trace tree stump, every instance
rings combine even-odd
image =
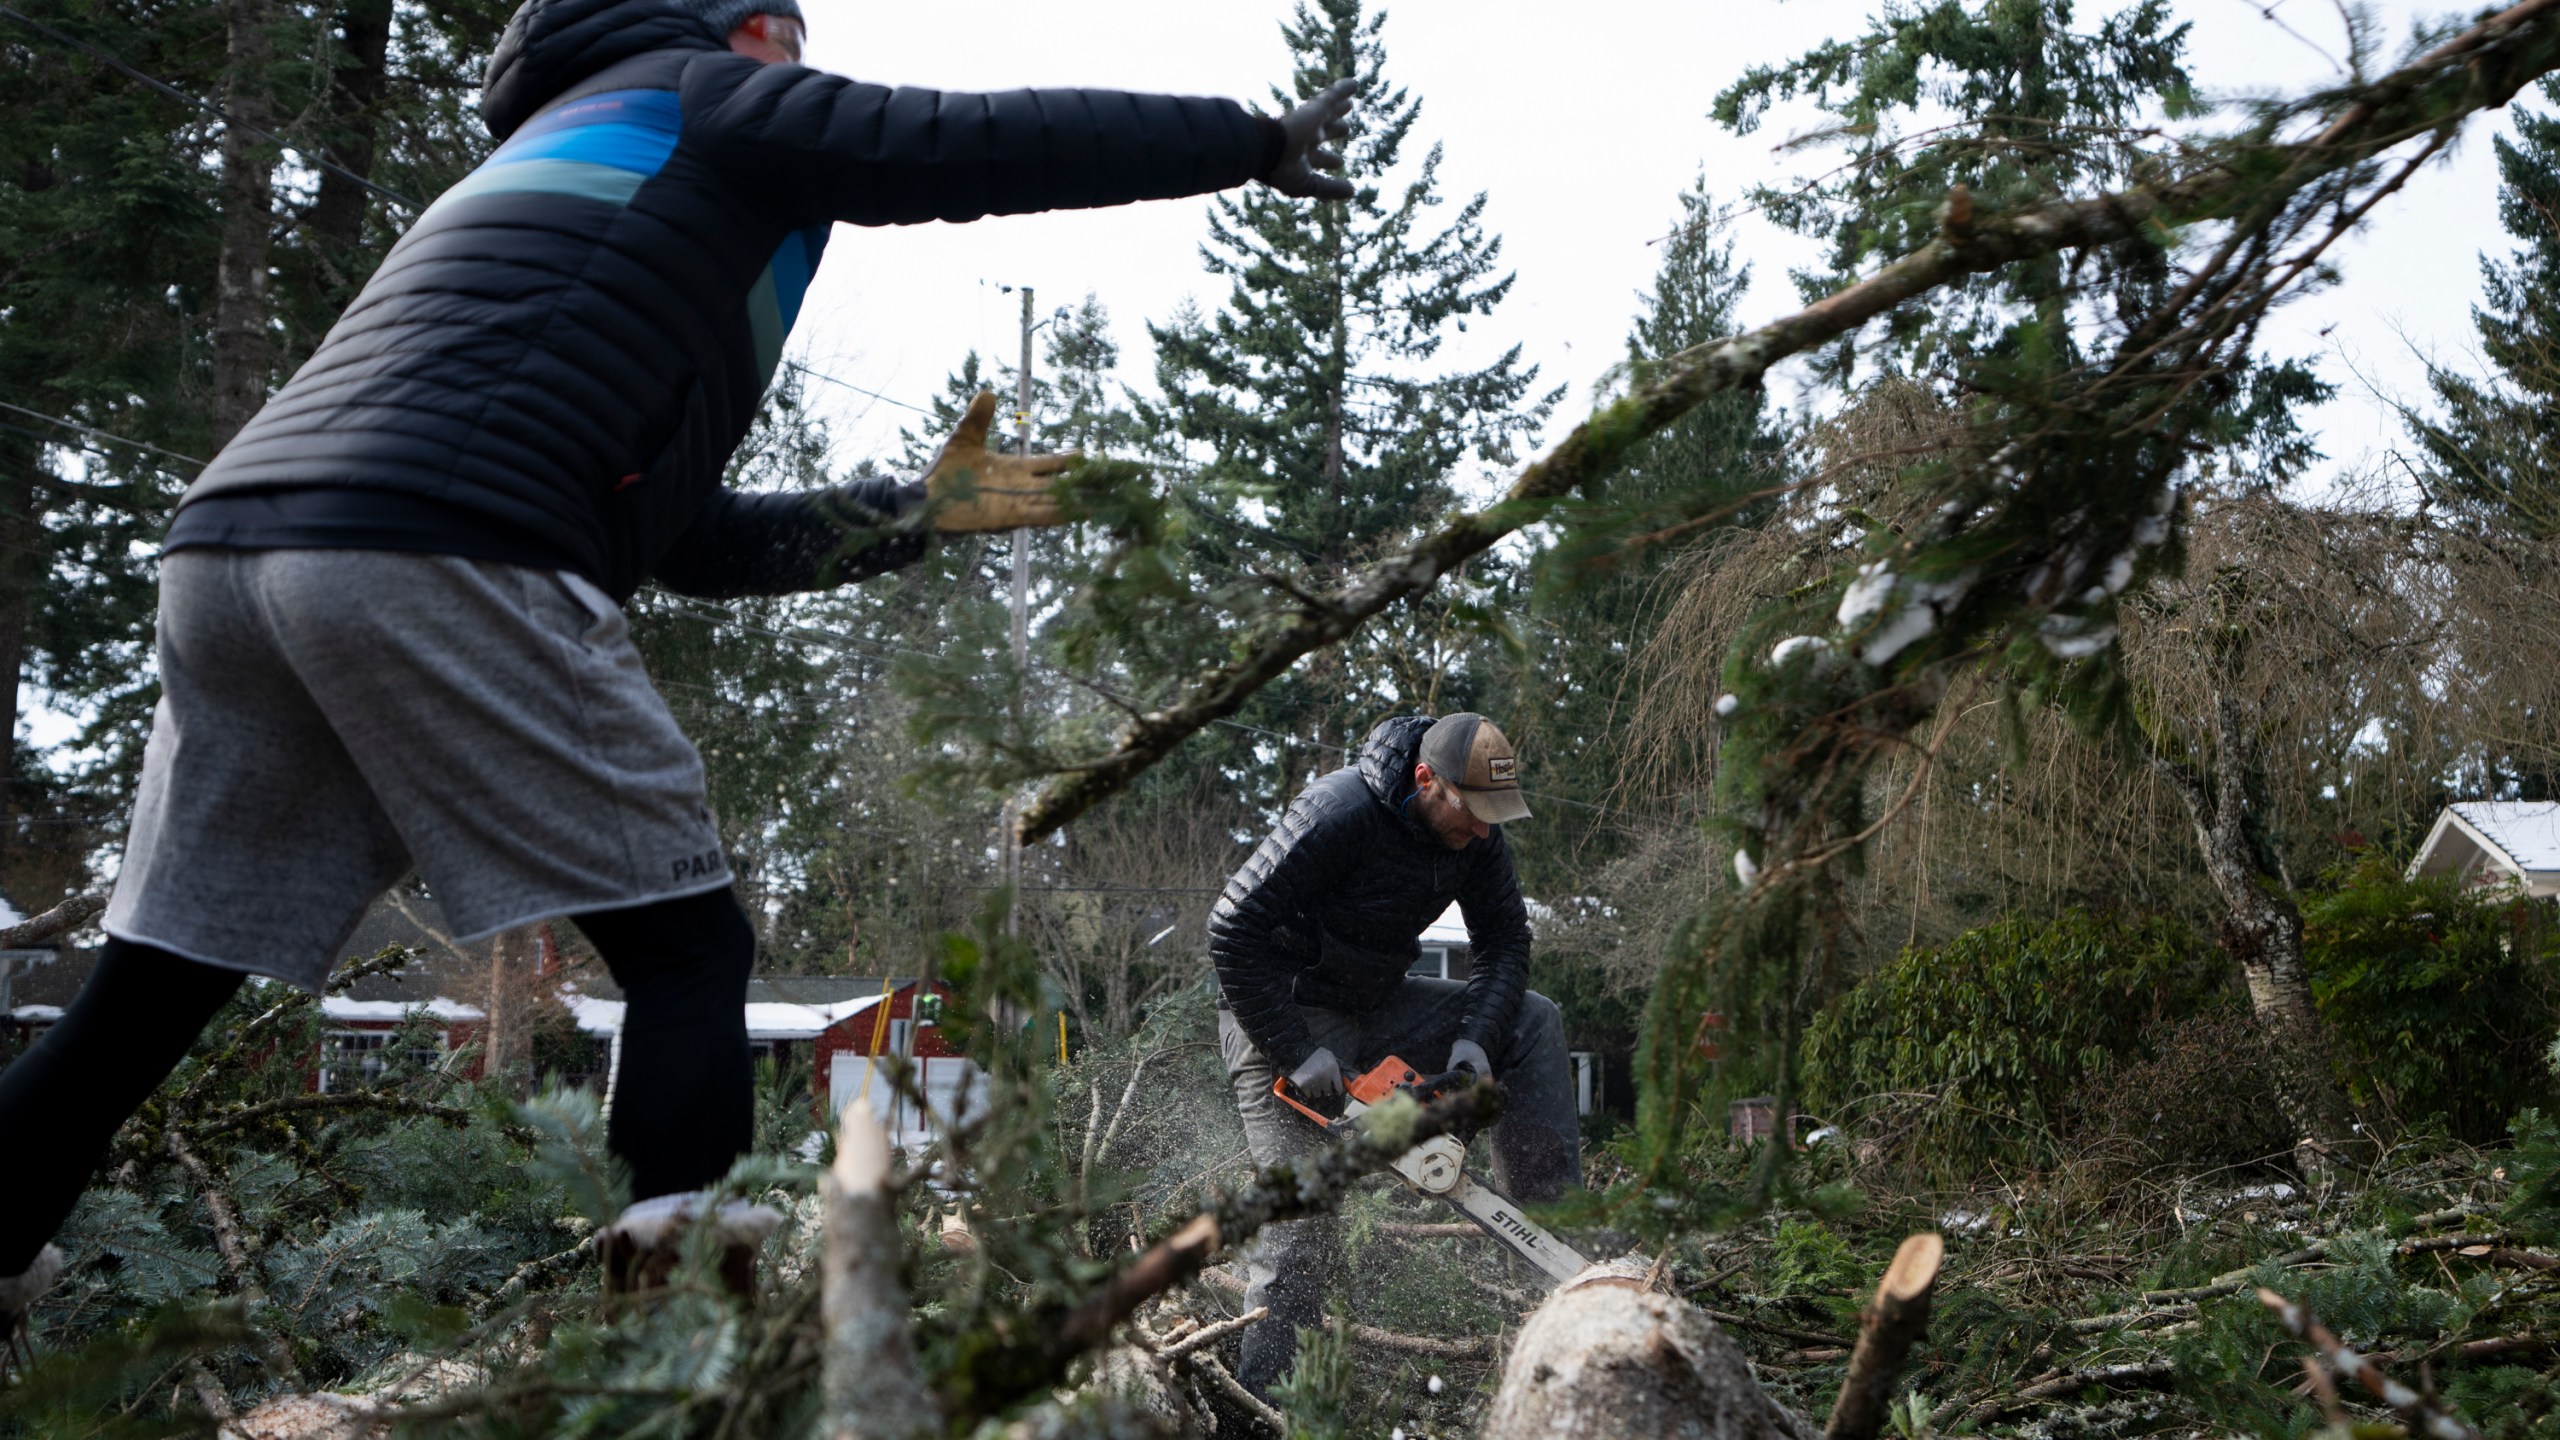
[[[1740,1348],[1695,1306],[1648,1290],[1643,1262],[1597,1265],[1560,1287],[1524,1323],[1507,1362],[1480,1440],[1611,1440],[1624,1436],[1662,1437],[1666,1440],[1813,1440],[1816,1432],[1760,1389]]]

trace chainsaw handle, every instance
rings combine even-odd
[[[1287,1076],[1275,1076],[1272,1087],[1273,1095],[1300,1113],[1321,1128],[1330,1129],[1334,1122],[1297,1098]]]
[[[1420,1079],[1407,1086],[1417,1098],[1426,1102],[1456,1091],[1472,1089],[1483,1077],[1471,1066],[1463,1065],[1439,1074]]]

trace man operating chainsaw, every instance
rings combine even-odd
[[[1300,1098],[1319,1102],[1343,1094],[1346,1079],[1395,1055],[1421,1070],[1466,1068],[1507,1088],[1506,1112],[1491,1133],[1495,1187],[1520,1202],[1552,1201],[1580,1177],[1576,1107],[1560,1013],[1553,1001],[1525,989],[1531,937],[1504,827],[1528,816],[1513,748],[1492,722],[1466,712],[1439,718],[1397,717],[1375,727],[1354,763],[1311,783],[1225,888],[1209,919],[1209,945],[1221,988],[1220,1043],[1256,1163],[1277,1163],[1318,1143],[1322,1132],[1273,1093],[1278,1077]],[[1296,1327],[1318,1324],[1336,1249],[1336,1220],[1326,1215],[1266,1228],[1248,1259],[1248,1305],[1271,1309],[1244,1337],[1239,1379],[1261,1395],[1293,1365]],[[1466,920],[1474,962],[1467,982],[1412,976],[1421,933],[1454,901]]]
[[[498,148],[418,217],[309,361],[193,482],[167,540],[158,620],[160,699],[99,964],[60,1024],[0,1076],[0,1130],[11,1172],[0,1192],[0,1330],[14,1330],[62,1264],[49,1242],[124,1119],[152,1092],[250,973],[317,989],[370,902],[414,868],[464,941],[565,914],[592,940],[628,999],[609,1140],[640,1204],[605,1236],[609,1284],[660,1269],[684,1218],[752,1140],[752,1076],[742,1007],[755,944],[706,802],[703,764],[645,675],[620,608],[646,580],[699,597],[777,594],[850,582],[914,560],[933,533],[1058,523],[1050,461],[988,455],[984,396],[924,480],[750,496],[722,488],[835,224],[908,224],[1196,195],[1257,180],[1293,197],[1350,197],[1323,142],[1346,134],[1347,80],[1276,121],[1225,100],[1063,89],[972,95],[863,84],[801,66],[797,0],[529,0],[511,19],[490,63],[479,111]],[[733,1216],[732,1252],[752,1241],[755,1216]]]

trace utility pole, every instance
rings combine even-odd
[[[1015,725],[1019,727],[1026,722],[1024,700],[1028,658],[1028,603],[1030,580],[1030,527],[1017,527],[1012,534],[1011,577],[1011,650],[1017,678],[1013,700]],[[1017,456],[1028,457],[1031,433],[1034,290],[1028,285],[1021,287],[1020,348],[1016,420]],[[1006,804],[999,843],[1004,860],[1003,879],[1013,898],[1007,914],[1007,934],[1018,934],[1021,903],[1022,851],[1016,837],[1017,799]]]

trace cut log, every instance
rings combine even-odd
[[[1668,1440],[1813,1440],[1813,1430],[1760,1389],[1740,1348],[1705,1314],[1683,1301],[1647,1289],[1643,1261],[1596,1265],[1560,1287],[1524,1322],[1481,1434],[1482,1440],[1611,1440],[1624,1436],[1664,1437]]]
[[[288,1395],[272,1399],[218,1426],[217,1440],[383,1440],[391,1431],[391,1416],[363,1398],[330,1393]]]
[[[890,1165],[887,1136],[867,1105],[852,1105],[843,1111],[836,1162],[821,1179],[824,1216],[822,1273],[824,1432],[832,1440],[924,1440],[943,1431],[941,1409],[916,1368],[908,1305],[900,1278],[901,1250],[894,1201],[889,1191]]]
[[[1925,1333],[1934,1287],[1944,1256],[1943,1238],[1931,1231],[1906,1237],[1880,1282],[1873,1302],[1861,1315],[1861,1333],[1825,1431],[1825,1440],[1872,1440],[1886,1425],[1894,1387],[1911,1346]]]

